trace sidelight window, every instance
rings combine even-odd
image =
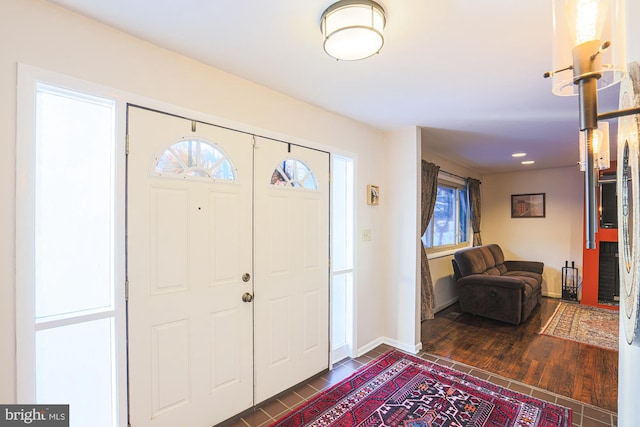
[[[353,334],[354,268],[354,162],[352,158],[335,155],[332,158],[332,204],[331,215],[332,237],[332,250],[331,267],[332,271],[331,298],[331,362],[335,363],[347,357],[353,356],[353,346],[354,338]]]
[[[121,425],[126,411],[123,398],[126,384],[124,373],[124,268],[123,187],[118,172],[124,163],[124,144],[119,145],[117,121],[118,104],[115,100],[38,82],[21,69],[22,85],[19,92],[19,107],[22,137],[17,156],[17,163],[22,171],[17,183],[17,226],[16,312],[17,400],[36,404],[69,403],[74,425],[109,427]]]

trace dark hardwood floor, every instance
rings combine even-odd
[[[612,411],[617,412],[618,352],[538,334],[553,313],[560,300],[543,297],[542,304],[534,310],[531,317],[523,324],[516,326],[468,314],[460,314],[458,304],[454,305],[437,314],[435,319],[422,322],[421,326],[423,351],[482,369],[592,405]]]

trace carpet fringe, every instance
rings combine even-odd
[[[544,333],[549,326],[552,321],[559,310],[562,306],[562,304],[558,304],[551,316],[550,316],[548,320],[541,330],[537,333],[540,334],[544,334]]]

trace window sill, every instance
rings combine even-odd
[[[459,246],[444,250],[430,253],[427,253],[427,260],[442,258],[446,257],[451,256],[456,252],[461,249],[468,248],[466,247],[471,247],[471,245],[467,245],[463,246]]]

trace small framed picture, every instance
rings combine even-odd
[[[379,200],[380,194],[379,186],[373,185],[368,185],[367,188],[367,204],[370,205],[377,205],[379,204]]]
[[[511,218],[545,218],[545,193],[533,193],[531,194],[519,194],[511,195]]]

